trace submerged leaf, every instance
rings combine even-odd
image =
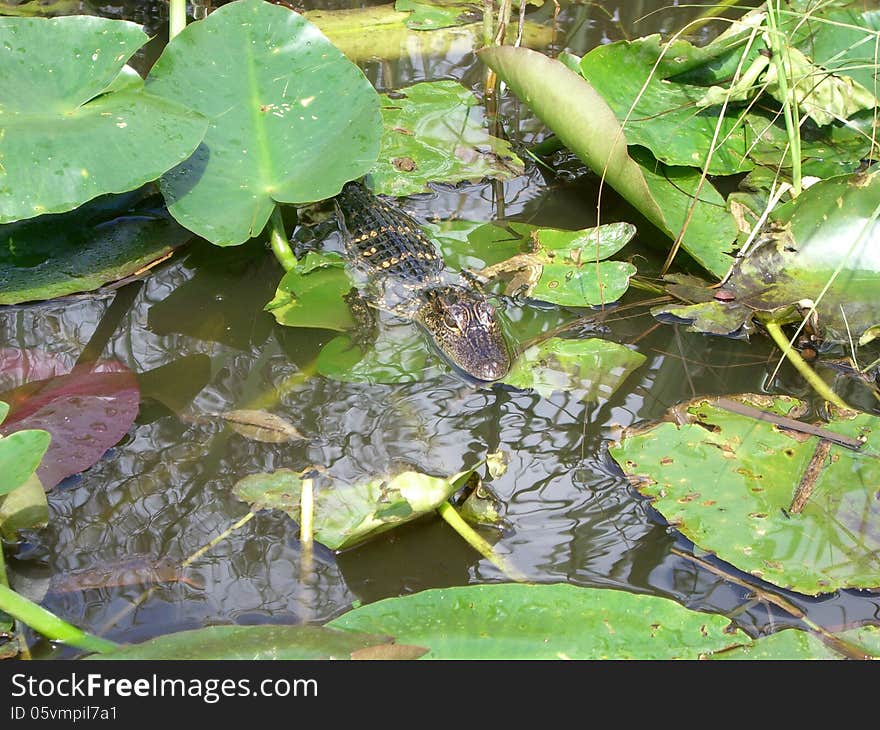
[[[476,182],[485,178],[510,179],[523,174],[523,163],[512,150],[510,143],[487,133],[482,107],[474,94],[455,80],[444,80],[418,83],[382,97],[382,113],[384,132],[379,158],[370,174],[375,191],[382,194],[402,196],[428,192],[428,182],[457,183],[467,180]]]
[[[401,524],[410,521],[433,511],[456,491],[462,473],[446,479],[427,475],[412,471],[405,471],[393,477],[379,477],[366,482],[334,485],[330,488],[315,490],[313,528],[315,539],[334,551],[345,549]],[[300,521],[300,502],[302,479],[299,474],[284,468],[271,473],[249,475],[233,486],[233,493],[240,499],[251,504],[252,509],[280,509],[296,521]]]
[[[247,409],[238,409],[224,412],[218,415],[236,432],[248,439],[268,443],[284,443],[305,438],[288,420],[266,411]]]
[[[844,588],[875,588],[880,586],[880,504],[875,496],[880,480],[880,418],[844,411],[823,428],[864,444],[856,451],[831,442],[828,456],[812,470],[813,492],[802,512],[790,510],[798,486],[804,479],[820,441],[819,437],[736,412],[713,398],[698,398],[674,409],[674,414],[687,414],[687,422],[664,422],[626,433],[609,452],[661,514],[699,548],[710,551],[736,567],[783,588],[814,595]],[[793,398],[744,395],[734,401],[789,418],[805,408]]]
[[[635,369],[645,362],[645,356],[622,345],[601,339],[572,340],[553,337],[529,348],[517,358],[510,372],[502,381],[517,388],[533,389],[546,398],[558,391],[571,392],[580,400],[595,402],[608,399]]]

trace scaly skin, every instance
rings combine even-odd
[[[454,366],[472,378],[483,381],[499,380],[508,372],[511,364],[510,353],[495,309],[481,292],[467,286],[447,271],[442,257],[415,220],[403,211],[376,197],[360,183],[348,182],[336,200],[338,218],[343,232],[347,257],[354,267],[366,276],[370,303],[418,323],[427,331],[437,349]]]

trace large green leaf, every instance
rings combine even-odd
[[[687,225],[681,246],[709,271],[720,278],[727,272],[733,260],[728,254],[736,237],[736,229],[732,218],[723,206],[723,200],[708,181],[701,181],[698,170],[682,167],[668,168],[643,153],[638,161],[629,156],[627,137],[612,109],[590,83],[560,62],[528,49],[508,47],[481,50],[480,56],[563,142],[573,152],[598,175],[602,175],[616,191],[670,238],[675,239]],[[698,184],[701,191],[692,215],[690,210]]]
[[[355,631],[387,633],[398,641],[431,648],[425,659],[697,659],[704,655],[750,641],[741,631],[729,632],[728,618],[692,611],[668,599],[613,590],[590,589],[564,584],[535,585],[495,584],[427,590],[408,596],[381,600],[352,610],[326,624],[330,627]]]
[[[392,645],[389,637],[350,632],[315,626],[256,625],[252,626],[213,626],[163,635],[138,644],[126,645],[87,657],[94,660],[316,660],[350,659],[367,654],[369,650]],[[400,658],[414,658],[424,652],[416,647],[398,647]],[[303,685],[303,691],[308,691],[308,685]]]
[[[237,0],[219,8],[204,20],[191,23],[168,44],[148,76],[147,87],[151,93],[192,106],[211,120],[203,143],[191,158],[163,177],[160,183],[171,213],[181,224],[217,245],[237,245],[260,233],[277,203],[307,203],[335,196],[346,181],[364,175],[378,157],[381,129],[378,96],[362,73],[311,22],[284,7],[257,0]]]
[[[625,435],[609,452],[663,516],[692,542],[740,569],[778,586],[812,595],[847,588],[877,588],[880,584],[880,504],[875,496],[880,477],[880,419],[865,414],[845,413],[824,426],[829,430],[865,442],[857,451],[833,443],[819,464],[808,470],[819,443],[819,437],[781,428],[768,421],[742,415],[705,397],[674,408],[680,423],[664,422]],[[746,395],[734,400],[772,413],[791,416],[803,412],[804,405],[792,398]],[[800,483],[810,477],[814,489],[801,512],[790,509]]]
[[[96,289],[105,284],[125,278],[164,258],[192,238],[193,234],[180,226],[161,208],[155,207],[156,199],[161,203],[161,197],[157,195],[139,204],[133,200],[136,194],[95,199],[68,213],[43,216],[0,226],[0,304],[14,304],[28,301],[43,300]]]
[[[429,182],[457,183],[463,181],[478,181],[484,178],[511,179],[523,173],[523,163],[512,150],[509,142],[490,135],[487,130],[482,107],[473,93],[456,81],[443,80],[418,83],[388,95],[382,95],[382,115],[385,129],[379,158],[370,175],[376,192],[390,195],[403,196],[426,192]]]
[[[140,78],[131,71],[123,72],[124,63],[149,39],[140,27],[132,23],[89,16],[49,18],[4,18],[0,28],[0,157],[0,223],[70,210],[103,193],[128,191],[156,178],[191,155],[206,131],[208,121],[186,107],[186,99],[178,103],[145,93]]]

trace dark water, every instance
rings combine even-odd
[[[0,341],[15,347],[48,349],[72,365],[103,319],[119,318],[101,357],[119,359],[144,377],[141,413],[129,436],[93,467],[50,492],[50,525],[17,547],[9,568],[38,595],[47,588],[45,607],[84,629],[126,642],[211,624],[322,621],[346,611],[354,601],[367,602],[428,588],[505,580],[438,518],[421,520],[338,555],[318,549],[312,574],[303,581],[296,523],[280,513],[264,512],[198,559],[187,572],[193,583],[158,584],[144,600],[144,586],[108,586],[64,593],[52,587],[53,576],[130,559],[182,561],[245,515],[248,508],[230,493],[237,479],[254,472],[322,465],[330,480],[354,480],[407,466],[444,476],[469,467],[494,450],[508,454],[509,469],[491,485],[507,505],[507,527],[495,547],[534,582],[562,582],[670,597],[691,608],[728,614],[752,636],[794,622],[784,611],[754,598],[748,590],[681,554],[690,548],[631,488],[604,450],[622,428],[659,418],[668,407],[694,395],[767,392],[809,397],[809,391],[786,365],[770,380],[779,355],[760,335],[748,343],[702,336],[656,322],[643,307],[612,307],[602,321],[583,326],[582,334],[631,344],[648,359],[609,400],[589,405],[563,393],[547,398],[499,386],[476,388],[450,373],[412,385],[345,384],[311,374],[314,358],[333,333],[282,328],[263,310],[282,272],[260,241],[226,251],[199,242],[142,281],[115,292],[0,310]],[[499,216],[571,228],[595,224],[596,181],[570,161],[556,177],[535,169],[506,184],[467,185],[410,201],[408,208],[418,215],[489,220]],[[560,15],[560,46],[581,53],[607,40],[675,30],[699,11],[653,3],[622,3],[603,6],[565,5]],[[287,416],[309,440],[285,445],[260,444],[178,414],[238,409],[268,394],[274,412]],[[454,57],[365,64],[365,71],[380,91],[417,81],[451,77],[475,87],[483,73],[471,52]],[[814,621],[826,627],[879,618],[880,597],[845,591],[816,599],[786,595]],[[103,13],[146,23],[148,33],[165,34],[163,7],[155,4],[103,5]],[[639,269],[657,268],[651,245],[663,242],[645,224],[633,249],[646,251]],[[606,190],[602,221],[641,219]],[[33,638],[35,656],[76,657],[75,651]],[[541,130],[521,109],[523,138],[540,138]],[[155,42],[137,60],[145,68],[162,45]],[[630,292],[620,305],[636,304],[641,295]]]

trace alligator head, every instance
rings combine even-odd
[[[481,293],[460,286],[443,286],[424,290],[421,294],[423,300],[414,317],[430,334],[437,348],[452,365],[474,379],[482,381],[495,381],[507,374],[511,365],[510,353],[495,309]]]

